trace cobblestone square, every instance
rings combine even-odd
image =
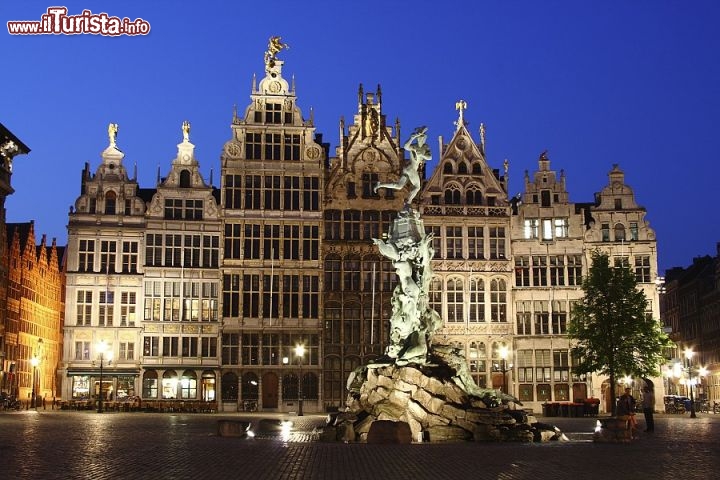
[[[23,479],[206,479],[229,478],[267,479],[441,479],[445,478],[484,479],[561,479],[568,478],[601,479],[645,478],[660,479],[715,479],[719,470],[720,415],[700,414],[696,420],[686,416],[656,415],[656,433],[643,435],[631,444],[596,444],[591,441],[596,418],[538,418],[544,422],[557,424],[571,441],[540,444],[436,444],[384,445],[319,443],[313,430],[324,425],[324,416],[292,417],[260,413],[251,415],[197,414],[112,413],[32,411],[0,412],[0,462],[4,478]],[[240,419],[252,421],[257,436],[253,440],[217,436],[218,419]],[[293,428],[284,435],[278,423],[284,419],[292,420]]]

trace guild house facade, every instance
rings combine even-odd
[[[275,37],[265,55],[265,74],[259,82],[253,79],[249,103],[242,113],[234,112],[220,159],[220,189],[201,178],[187,122],[169,172],[154,188],[141,188],[123,165],[124,153],[117,147],[117,126],[109,126],[109,143],[94,174],[86,164],[80,192],[69,219],[63,398],[91,402],[99,395],[108,402],[131,401],[167,409],[189,404],[215,411],[262,410],[285,412],[324,412],[344,406],[346,378],[355,368],[382,356],[388,344],[391,294],[397,283],[393,266],[380,255],[372,239],[383,237],[407,192],[372,188],[378,182],[395,182],[406,162],[400,121],[388,124],[380,88],[367,92],[360,85],[352,121],[339,121],[339,143],[333,153],[315,130],[312,114],[303,118],[294,84],[283,77],[283,61],[276,56],[285,46]],[[466,124],[467,103],[457,102],[458,117],[447,142],[440,138],[434,171],[421,172],[425,182],[414,203],[434,237],[434,274],[429,297],[445,323],[437,335],[463,349],[477,385],[505,390],[539,411],[545,402],[570,402],[605,395],[605,379],[574,375],[566,329],[573,303],[582,297],[581,282],[594,248],[609,253],[615,263],[631,265],[657,319],[657,254],[655,237],[620,168],[612,166],[607,185],[588,203],[570,203],[564,172],[552,171],[547,154],[539,155],[537,171],[525,174],[525,189],[518,197],[508,198],[509,162],[494,168],[486,157],[483,125],[476,141]]]

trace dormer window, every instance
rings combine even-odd
[[[191,176],[189,171],[187,170],[182,170],[180,173],[180,180],[179,184],[180,188],[190,188],[191,186]]]
[[[282,120],[281,114],[282,106],[280,103],[267,102],[265,110],[265,123],[276,124],[281,124]]]
[[[551,194],[550,190],[542,190],[541,193],[541,207],[550,207],[551,205]]]
[[[108,191],[105,196],[105,214],[110,215],[114,215],[116,212],[116,195],[114,191]]]
[[[615,210],[622,210],[622,199],[620,198],[615,198],[614,200]]]

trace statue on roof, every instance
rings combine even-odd
[[[116,139],[118,131],[118,124],[114,123],[110,123],[108,126],[108,133],[110,145],[112,147],[116,147]]]
[[[280,36],[273,36],[269,38],[268,49],[265,53],[265,57],[266,71],[267,73],[275,64],[275,60],[277,60],[277,55],[281,50],[290,48],[288,44],[282,42]]]
[[[189,121],[185,120],[182,125],[183,137],[183,141],[185,142],[189,142],[189,138],[190,128],[191,126]]]
[[[400,190],[408,183],[412,187],[405,204],[409,206],[420,190],[421,186],[419,171],[423,164],[431,159],[431,152],[429,147],[426,143],[427,137],[427,126],[422,126],[415,129],[404,146],[405,150],[410,151],[410,158],[399,178],[395,183],[377,183],[374,187],[374,192],[381,188]]]
[[[467,108],[467,102],[461,99],[461,100],[457,101],[455,107],[459,112],[459,118],[456,124],[458,131],[460,127],[465,125],[464,114],[464,110],[468,109]]]

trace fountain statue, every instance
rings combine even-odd
[[[393,292],[389,342],[384,355],[371,363],[360,367],[350,374],[347,383],[349,393],[345,410],[338,415],[328,429],[330,439],[373,441],[372,425],[378,425],[375,441],[390,431],[392,436],[435,442],[466,440],[485,441],[531,441],[550,437],[531,425],[525,412],[511,407],[522,404],[514,397],[492,388],[481,388],[475,383],[462,350],[454,346],[433,343],[433,335],[442,325],[442,318],[429,304],[429,290],[433,273],[431,261],[434,255],[432,233],[426,234],[419,212],[412,208],[412,202],[420,189],[419,167],[431,158],[426,141],[427,127],[420,127],[414,131],[405,146],[412,156],[397,182],[375,184],[375,191],[381,188],[402,189],[407,183],[411,188],[403,207],[389,228],[387,239],[373,239],[381,254],[392,262],[398,276],[398,284]]]

